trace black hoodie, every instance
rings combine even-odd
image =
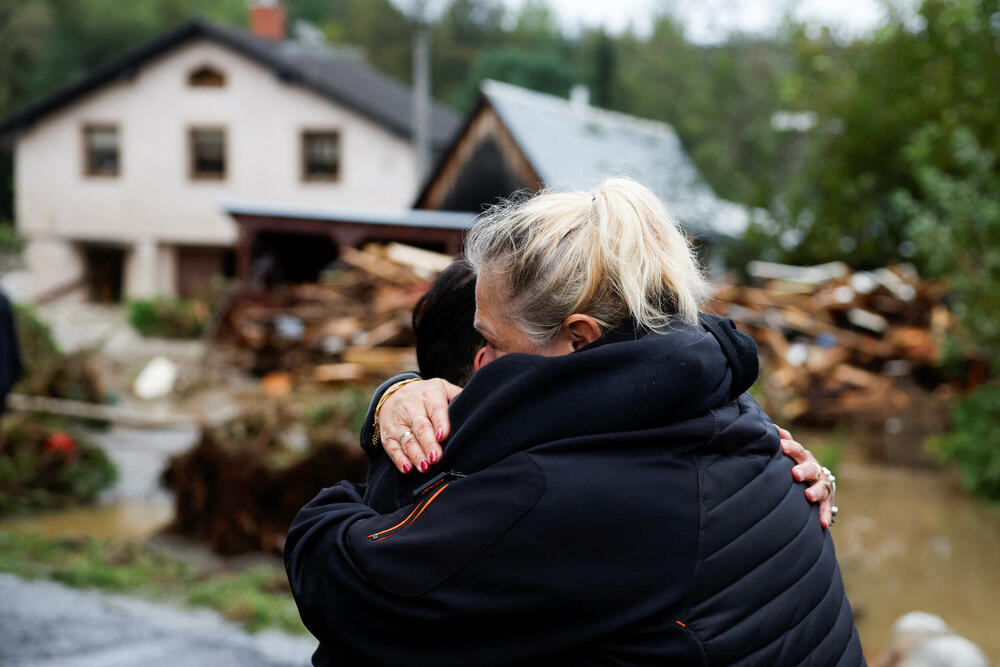
[[[792,463],[780,454],[776,429],[744,391],[756,376],[756,355],[748,355],[746,341],[724,322],[712,320],[700,327],[681,327],[660,335],[619,329],[573,355],[550,358],[507,354],[481,370],[449,408],[453,431],[437,469],[451,472],[436,478],[395,476],[401,509],[381,515],[364,501],[363,488],[346,482],[323,491],[296,516],[286,542],[286,568],[303,621],[320,641],[315,664],[735,664],[861,664],[863,660],[830,541],[789,472]]]

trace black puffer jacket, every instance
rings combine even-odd
[[[426,486],[427,478],[409,475],[391,489],[401,499],[415,492],[416,502],[382,515],[365,503],[363,487],[344,483],[322,491],[295,519],[286,542],[286,566],[303,621],[321,641],[315,664],[475,665],[498,664],[858,665],[864,662],[830,539],[790,475],[791,462],[780,453],[775,427],[744,391],[756,374],[756,359],[740,353],[743,338],[715,322],[714,331],[691,327],[632,340],[634,332],[614,332],[578,353],[553,359],[509,354],[481,370],[450,408],[453,430],[438,470],[455,471]]]

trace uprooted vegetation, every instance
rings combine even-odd
[[[164,475],[164,482],[175,494],[176,517],[168,531],[204,542],[218,553],[230,555],[259,550],[281,553],[287,528],[297,511],[321,489],[342,479],[363,480],[366,472],[366,459],[359,445],[356,433],[368,395],[356,389],[347,389],[307,406],[297,406],[283,402],[259,401],[239,416],[219,426],[203,429],[201,440],[191,451],[172,459]]]

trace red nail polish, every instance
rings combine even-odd
[[[403,466],[403,473],[409,473],[411,469],[411,467],[408,463],[404,463]]]
[[[439,429],[436,434],[436,438],[439,442],[443,439],[444,433],[443,429]]]
[[[432,451],[429,456],[430,463],[434,464],[437,460],[437,453],[434,451]]]
[[[428,465],[427,461],[421,461],[419,465],[421,472],[425,472],[427,471],[429,466]]]

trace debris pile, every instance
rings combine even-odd
[[[162,481],[175,495],[175,519],[167,531],[202,541],[219,554],[234,555],[259,550],[281,553],[286,532],[297,511],[322,489],[343,479],[363,481],[368,463],[353,430],[367,405],[367,393],[353,388],[328,395],[320,402],[305,406],[282,401],[257,400],[240,415],[219,426],[203,429],[200,442],[191,450],[170,460]]]
[[[942,301],[943,287],[921,279],[908,264],[855,273],[839,261],[807,268],[753,261],[747,271],[757,286],[717,285],[716,312],[736,321],[740,328],[754,337],[760,347],[762,371],[757,398],[777,421],[832,425],[853,417],[883,423],[888,434],[901,429],[900,415],[923,411],[927,399],[949,391],[938,369],[939,351],[953,319]]]
[[[276,385],[287,383],[291,378],[330,382],[376,379],[416,367],[411,318],[412,308],[437,273],[450,263],[451,257],[399,244],[371,245],[362,250],[343,248],[338,261],[340,268],[331,272],[319,283],[295,285],[265,292],[246,291],[232,299],[221,314],[214,338],[219,348],[227,352],[237,367],[258,376],[278,374],[270,383]]]

